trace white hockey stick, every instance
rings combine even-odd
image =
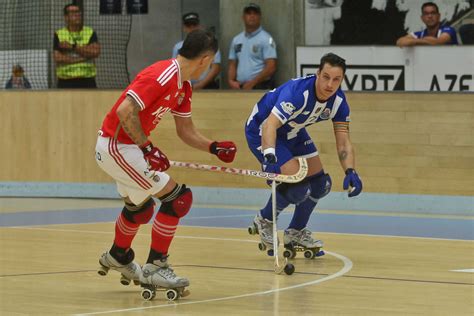
[[[299,168],[298,172],[292,175],[288,175],[272,173],[265,172],[261,171],[228,167],[219,166],[188,162],[170,161],[170,165],[175,167],[179,167],[205,171],[218,172],[222,172],[237,175],[251,176],[261,178],[268,180],[287,183],[296,183],[302,181],[306,177],[308,170],[306,159],[302,158],[298,158],[299,164]]]

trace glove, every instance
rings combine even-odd
[[[168,159],[164,153],[160,151],[160,149],[156,147],[148,140],[144,145],[140,146],[141,149],[144,155],[144,159],[147,161],[149,169],[152,170],[162,172],[166,170],[170,167],[170,163]]]
[[[346,175],[343,182],[343,190],[348,190],[350,186],[351,188],[348,194],[349,197],[353,197],[359,195],[361,192],[363,187],[362,182],[355,170],[352,168],[348,168],[345,172]]]
[[[277,158],[274,151],[274,148],[268,148],[264,150],[264,160],[262,166],[263,171],[271,173],[281,173],[280,167],[277,163]]]
[[[209,145],[209,152],[215,155],[222,161],[228,163],[232,162],[234,160],[237,149],[235,144],[231,141],[225,141],[219,142],[215,141]]]

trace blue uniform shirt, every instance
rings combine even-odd
[[[318,122],[325,121],[330,119],[335,122],[350,122],[350,110],[344,93],[340,87],[333,96],[324,103],[319,102],[316,98],[315,89],[315,85],[316,75],[311,75],[306,77],[292,79],[274,90],[267,92],[255,106],[247,122],[246,133],[254,137],[261,137],[261,125],[271,113],[277,116],[283,125],[277,131],[277,138],[281,138],[289,140],[297,136],[298,132],[308,126]]]
[[[447,33],[451,36],[451,41],[446,44],[456,45],[458,44],[457,37],[455,29],[449,26],[440,26],[440,27],[437,33],[437,39],[443,33]],[[426,28],[420,31],[416,32],[409,33],[415,38],[423,38],[427,36],[427,30]]]
[[[266,59],[277,59],[276,44],[270,34],[261,27],[252,33],[242,32],[233,38],[232,42],[229,49],[229,60],[238,60],[237,71],[237,76],[236,80],[242,83],[246,82],[256,77],[264,68]]]
[[[182,47],[184,41],[180,41],[174,45],[172,53],[172,58],[176,58],[176,57],[178,54],[179,49]],[[220,64],[221,62],[221,55],[219,49],[214,57],[213,64]],[[197,81],[193,80],[190,82],[194,83],[202,80],[206,77],[210,70],[208,70],[204,72]]]

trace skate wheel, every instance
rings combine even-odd
[[[148,289],[144,289],[143,291],[142,289],[141,295],[143,299],[148,301],[153,299],[155,295],[155,294],[152,290]]]
[[[97,272],[98,272],[98,274],[102,276],[106,276],[108,273],[109,268],[102,266],[100,266]]]
[[[308,259],[312,259],[314,256],[314,252],[310,250],[306,250],[305,252],[304,250],[304,257]]]
[[[285,251],[284,249],[283,255],[286,259],[287,258],[293,259],[295,257],[296,253],[295,253],[291,250],[290,249],[286,249]]]
[[[258,246],[259,250],[264,251],[266,250],[266,245],[263,243],[259,243]]]
[[[326,253],[322,250],[321,250],[317,253],[316,253],[315,257],[318,257],[326,255],[324,254]]]
[[[167,290],[165,294],[166,294],[166,296],[169,301],[173,301],[177,299],[179,296],[178,291],[177,291],[174,289],[171,289]]]
[[[120,279],[120,283],[125,286],[128,286],[130,284],[131,280],[130,280],[123,275],[122,275]]]
[[[138,285],[136,286],[140,285],[140,281],[138,280],[133,280],[134,285]]]
[[[295,269],[294,265],[290,263],[286,264],[284,268],[284,272],[288,275],[292,275],[294,273]]]
[[[270,256],[274,256],[274,252],[273,249],[269,249],[268,251],[267,249],[267,255]]]
[[[258,232],[257,228],[253,225],[248,227],[248,232],[250,235],[254,235],[258,233]]]
[[[182,297],[186,297],[186,296],[190,295],[190,291],[186,289],[185,291],[184,289],[180,292],[180,296]]]

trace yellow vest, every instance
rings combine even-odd
[[[93,59],[88,60],[83,62],[73,64],[69,64],[57,65],[56,69],[56,73],[57,77],[61,79],[84,78],[90,78],[96,76],[96,68]],[[84,25],[80,32],[70,32],[66,27],[59,29],[56,33],[59,39],[59,42],[67,42],[73,45],[81,46],[89,44],[90,39],[93,34],[93,29]],[[69,52],[69,54],[78,54],[73,52]]]

